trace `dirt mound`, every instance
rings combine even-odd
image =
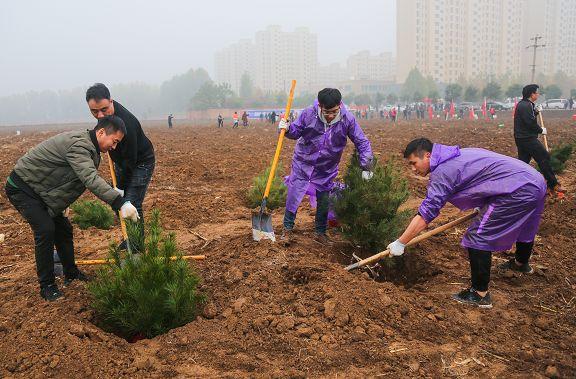
[[[458,243],[465,228],[453,229],[419,244],[389,266],[381,267],[379,281],[374,281],[361,271],[345,272],[353,253],[367,255],[343,241],[331,247],[313,242],[313,211],[306,204],[299,210],[294,244],[288,248],[268,241],[253,242],[250,231],[250,210],[244,206],[242,194],[250,186],[252,177],[268,164],[274,150],[276,131],[258,123],[246,129],[218,129],[195,125],[171,130],[150,127],[147,131],[157,151],[157,168],[144,206],[160,208],[167,228],[176,232],[179,244],[188,254],[207,254],[206,261],[192,262],[203,278],[202,288],[210,300],[198,320],[156,338],[131,343],[97,328],[86,289],[78,282],[64,289],[65,299],[52,305],[39,299],[35,273],[32,236],[27,226],[0,193],[0,233],[7,235],[0,254],[0,377],[312,377],[343,376],[347,377],[486,376],[491,377],[545,375],[576,376],[576,318],[575,231],[576,209],[573,197],[547,205],[534,255],[535,275],[502,275],[494,270],[491,288],[495,308],[485,312],[451,302],[450,295],[469,283],[468,259]],[[374,120],[362,123],[377,155],[401,155],[401,148],[414,137],[425,136],[442,143],[484,147],[514,156],[511,121],[502,128],[491,122],[401,122],[395,125]],[[104,257],[108,241],[120,237],[119,227],[107,232],[74,228],[77,258]],[[0,177],[6,177],[18,157],[48,134],[26,132],[20,137],[12,137],[0,150]],[[571,123],[550,119],[548,127],[551,146],[574,135]],[[413,196],[409,206],[417,205],[425,193],[426,181],[412,177],[407,170]],[[571,193],[575,193],[575,164],[571,160],[561,182]],[[281,157],[287,173],[294,142],[287,140]],[[458,211],[447,206],[437,223],[458,217]],[[282,215],[282,209],[273,214],[273,222],[280,232]],[[331,229],[332,238],[342,241],[337,230]],[[506,258],[506,252],[495,256],[494,263]],[[351,149],[350,145],[342,161],[347,162]],[[107,164],[102,164],[102,173],[107,176]]]

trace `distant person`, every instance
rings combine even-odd
[[[218,124],[218,128],[222,128],[224,126],[223,119],[222,115],[220,113],[217,118]]]
[[[243,123],[243,127],[247,127],[248,125],[248,116],[246,112],[247,111],[244,111],[241,117]]]
[[[238,128],[239,124],[239,117],[236,111],[235,111],[233,115],[233,124],[232,128]]]
[[[546,181],[549,194],[563,199],[565,191],[560,185],[550,165],[550,155],[544,146],[538,139],[539,134],[546,135],[548,130],[539,126],[537,122],[537,116],[542,109],[540,104],[534,105],[539,96],[539,86],[535,84],[531,84],[524,87],[522,93],[523,97],[521,101],[517,104],[514,116],[514,136],[518,152],[518,158],[524,162],[529,163],[533,157]]]
[[[574,99],[571,97],[569,100],[569,106],[570,110],[572,110],[574,106]]]
[[[276,121],[276,112],[274,111],[272,111],[270,115],[270,121],[273,125]]]
[[[494,120],[496,117],[496,112],[494,107],[490,107],[489,112],[492,120]]]
[[[403,110],[403,118],[404,120],[408,120],[408,106],[405,106]]]
[[[396,123],[397,111],[396,107],[393,107],[390,111],[390,118],[393,123]]]
[[[170,130],[173,126],[172,121],[174,117],[173,114],[170,114],[168,117],[168,126]]]
[[[97,83],[86,91],[86,101],[93,116],[98,119],[111,115],[118,116],[124,121],[127,133],[117,147],[109,152],[110,156],[114,163],[119,188],[124,190],[124,196],[137,208],[140,219],[140,229],[144,230],[143,202],[155,168],[155,152],[152,144],[145,134],[137,118],[119,103],[111,98],[109,90],[104,84]],[[121,248],[125,248],[126,240],[121,244]]]
[[[260,119],[260,123],[263,123],[264,119],[264,113],[262,112],[260,112],[259,119]]]

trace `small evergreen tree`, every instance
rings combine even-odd
[[[98,201],[94,200],[79,200],[72,204],[71,208],[73,212],[72,221],[78,225],[82,229],[86,229],[92,226],[101,229],[109,229],[114,223],[114,214],[110,208]]]
[[[279,161],[272,183],[266,206],[270,210],[281,207],[286,203],[287,188],[283,181],[282,176],[281,164]],[[261,173],[253,179],[253,184],[246,194],[247,204],[249,208],[255,208],[261,205],[268,178],[270,171],[270,166],[265,171]]]
[[[396,239],[409,218],[409,211],[398,211],[399,206],[406,201],[409,195],[407,182],[402,176],[394,160],[390,159],[384,166],[374,161],[373,177],[368,181],[362,179],[362,171],[356,151],[351,159],[347,172],[344,178],[345,187],[337,197],[334,206],[338,219],[341,224],[344,236],[353,243],[362,247],[370,253],[376,253],[382,251],[392,241]]]
[[[555,174],[559,174],[563,172],[565,168],[567,160],[568,160],[573,152],[574,145],[570,144],[566,144],[554,149],[550,153],[550,164],[552,169]]]
[[[188,262],[184,260],[176,245],[174,233],[165,234],[160,227],[160,215],[157,210],[153,210],[149,219],[146,239],[136,223],[127,222],[128,235],[132,248],[141,254],[129,254],[120,250],[114,243],[110,248],[110,262],[98,272],[97,279],[87,286],[93,298],[93,305],[102,327],[107,330],[127,338],[139,335],[150,338],[192,321],[196,316],[205,299],[204,295],[199,293],[197,287],[200,281],[199,277],[189,266]],[[177,258],[172,260],[173,255]]]

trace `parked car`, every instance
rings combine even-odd
[[[460,109],[469,110],[473,107],[475,110],[479,110],[481,107],[480,105],[475,103],[469,102],[461,102],[461,103],[456,105],[456,110],[459,111]]]
[[[511,108],[507,108],[505,104],[499,102],[495,102],[495,101],[493,102],[487,102],[487,108],[488,110],[492,108],[493,108],[497,111],[501,111],[506,110]],[[513,107],[513,104],[512,105]]]
[[[565,109],[566,105],[568,101],[567,99],[548,99],[550,100],[546,100],[543,106],[544,108],[549,109]]]
[[[515,102],[513,101],[508,101],[504,103],[501,103],[505,110],[512,110],[514,108]]]

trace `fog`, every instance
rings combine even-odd
[[[97,81],[111,85],[120,83],[143,82],[156,85],[192,68],[204,68],[214,78],[214,53],[242,38],[253,38],[256,31],[265,29],[269,25],[280,25],[286,32],[302,25],[318,36],[318,62],[324,65],[334,62],[344,63],[349,55],[362,50],[369,50],[374,54],[395,50],[396,18],[395,0],[359,0],[352,2],[336,2],[293,0],[284,2],[258,0],[232,1],[204,1],[200,2],[168,0],[154,2],[105,0],[92,2],[65,0],[50,2],[21,0],[0,2],[0,97],[35,90],[57,90],[89,85]]]

